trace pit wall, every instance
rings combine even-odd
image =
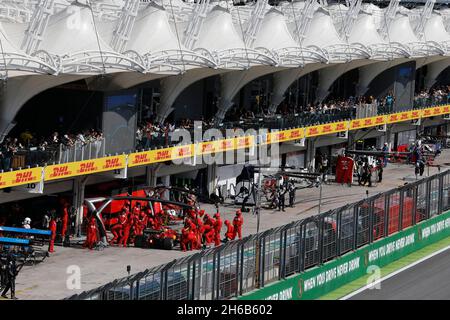
[[[450,210],[397,233],[362,247],[355,251],[344,255],[336,259],[302,273],[298,274],[277,282],[238,298],[238,300],[305,300],[316,299],[328,293],[373,271],[375,266],[382,267],[424,247],[450,236]]]

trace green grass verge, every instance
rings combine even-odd
[[[381,268],[381,277],[384,277],[395,271],[413,263],[418,260],[427,256],[441,249],[450,245],[450,236],[440,241],[425,247],[394,262]],[[318,300],[336,300],[349,294],[367,285],[367,278],[372,275],[369,274],[351,282],[319,298]]]

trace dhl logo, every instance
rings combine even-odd
[[[57,167],[53,168],[53,171],[50,175],[50,177],[62,177],[71,175],[71,170],[70,172],[68,166],[59,166],[61,167]]]
[[[424,112],[424,116],[430,116],[432,113],[432,111],[428,109],[425,109]]]
[[[278,141],[286,139],[285,138],[285,133],[283,132],[278,133],[276,134],[277,138]]]
[[[145,163],[149,162],[148,155],[146,152],[145,154],[141,154],[135,155],[134,160],[132,163],[135,164]]]
[[[361,122],[359,121],[353,121],[352,124],[352,128],[357,128],[361,126]]]
[[[448,106],[444,106],[442,109],[443,113],[449,113],[450,111],[450,107]]]
[[[94,162],[89,162],[87,163],[81,163],[80,165],[80,169],[77,171],[80,173],[84,173],[91,172],[97,170],[97,169]]]
[[[292,132],[291,130],[290,138],[299,138],[300,136],[300,130],[293,130]]]
[[[372,119],[370,118],[366,119],[365,118],[364,125],[372,125]]]
[[[345,123],[338,123],[336,126],[336,130],[339,131],[345,130],[346,129],[345,127]]]
[[[375,120],[375,124],[384,124],[384,118],[382,117],[377,117]]]
[[[2,178],[4,177],[0,176],[0,187],[6,185],[6,182],[2,181]]]
[[[325,133],[331,132],[332,130],[332,126],[330,125],[324,125],[322,128],[322,132]]]
[[[191,151],[189,147],[183,147],[178,150],[178,156],[182,157],[185,156],[189,156],[191,155]]]
[[[436,115],[441,114],[441,109],[442,108],[438,107],[433,109],[433,113]]]
[[[313,128],[309,128],[308,131],[309,135],[311,135],[318,134],[319,132],[318,128],[316,127],[311,127]]]
[[[420,117],[420,113],[417,111],[413,111],[411,114],[412,118],[419,118]]]
[[[390,116],[390,121],[397,121],[398,119],[398,115],[396,114],[394,114]]]
[[[114,168],[121,166],[120,160],[119,158],[116,158],[112,159],[108,159],[107,158],[106,163],[103,168],[105,169]]]
[[[14,181],[12,182],[17,183],[24,183],[29,182],[35,180],[35,176],[34,178],[31,171],[30,172],[16,173],[16,176]]]
[[[405,120],[409,119],[409,113],[402,113],[400,117],[402,119],[400,120]]]
[[[170,152],[169,150],[166,150],[162,151],[158,151],[156,156],[156,160],[166,159],[170,159]]]
[[[214,147],[213,143],[205,143],[207,144],[203,144],[202,147],[202,152],[210,152],[214,151]]]
[[[228,141],[223,141],[222,144],[222,148],[225,149],[232,148],[233,146],[232,141],[226,140]]]

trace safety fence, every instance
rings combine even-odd
[[[182,258],[167,264],[152,268],[131,276],[116,280],[101,287],[72,296],[66,299],[99,300],[211,300],[236,298],[296,274],[303,273],[315,267],[384,238],[388,237],[428,219],[437,216],[450,209],[450,170],[435,175],[327,212],[272,229]]]

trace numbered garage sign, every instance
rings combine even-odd
[[[43,193],[43,168],[39,167],[27,169],[22,170],[12,171],[0,173],[0,189],[9,188],[14,188],[14,190],[19,191],[31,193]]]

